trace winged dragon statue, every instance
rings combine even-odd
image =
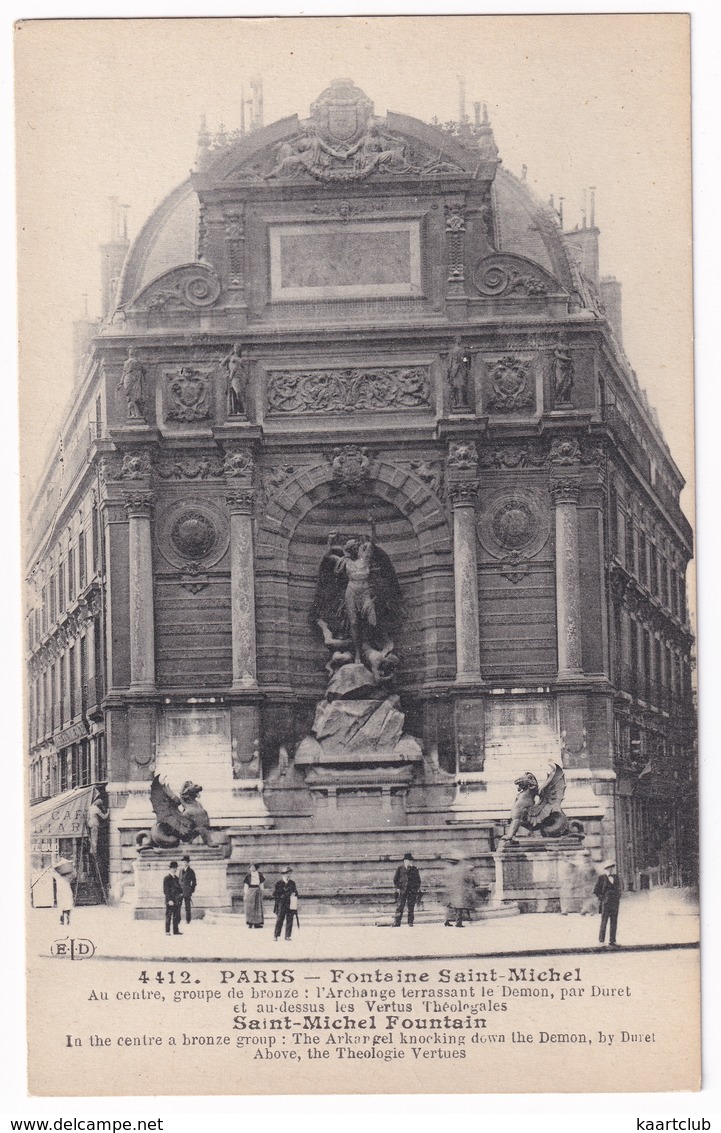
[[[200,837],[205,845],[212,845],[209,816],[197,799],[203,788],[189,781],[185,782],[178,797],[167,784],[162,782],[159,776],[155,775],[150,786],[150,797],[156,821],[149,832],[143,831],[137,835],[136,843],[140,849],[155,847],[171,849]]]
[[[513,782],[519,790],[511,811],[511,823],[503,839],[506,844],[517,844],[516,835],[521,827],[545,837],[559,837],[569,832],[570,826],[568,818],[561,808],[566,788],[565,776],[562,767],[557,762],[549,762],[550,772],[544,784],[540,786],[534,774],[526,772]]]

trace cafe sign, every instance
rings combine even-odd
[[[34,841],[40,841],[51,838],[81,837],[86,831],[87,815],[94,787],[87,787],[68,792],[36,808],[32,808],[30,816],[31,836]]]

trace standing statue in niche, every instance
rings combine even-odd
[[[456,336],[453,346],[448,357],[448,379],[451,396],[451,409],[456,411],[469,409],[469,384],[471,364],[471,354],[463,345],[460,336]]]
[[[342,542],[336,531],[329,534],[327,549],[320,565],[312,618],[321,630],[326,646],[334,650],[337,666],[347,663],[364,664],[379,681],[387,678],[397,660],[393,651],[393,633],[400,614],[401,597],[399,584],[390,558],[376,543],[373,517],[368,516],[370,531],[368,535],[351,537]]]
[[[311,617],[331,655],[326,666],[330,677],[324,697],[317,703],[310,734],[303,738],[296,749],[294,765],[300,769],[315,764],[389,763],[416,764],[423,759],[420,742],[404,732],[405,717],[398,696],[389,689],[399,660],[394,651],[394,636],[401,614],[401,591],[390,557],[377,545],[373,520],[369,515],[369,534],[329,533],[326,550],[320,562],[317,586]]]
[[[248,370],[247,363],[242,359],[240,343],[235,343],[232,352],[222,360],[221,367],[227,367],[227,388],[228,410],[229,416],[247,416],[247,406],[246,402],[248,382]]]
[[[574,381],[574,369],[573,360],[562,334],[558,333],[558,340],[553,352],[554,356],[554,405],[559,406],[571,404],[571,397]]]
[[[120,381],[117,387],[117,391],[123,390],[127,403],[127,418],[134,420],[145,420],[143,386],[145,374],[145,369],[137,357],[134,346],[128,346],[128,358],[124,363]]]

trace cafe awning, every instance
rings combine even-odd
[[[94,789],[93,785],[86,787],[73,789],[30,808],[30,834],[33,839],[41,839],[82,837],[87,831],[87,815]]]

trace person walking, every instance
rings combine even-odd
[[[559,897],[560,913],[564,916],[578,911],[577,890],[577,872],[575,862],[568,860],[562,860],[559,865]]]
[[[601,923],[599,933],[599,940],[601,944],[605,943],[606,927],[609,926],[609,947],[619,947],[616,938],[618,916],[621,893],[620,880],[617,875],[615,862],[608,861],[603,865],[604,872],[599,876],[594,889],[594,893],[599,900],[599,911],[601,915]]]
[[[251,928],[262,928],[264,923],[263,896],[263,891],[265,879],[257,864],[253,864],[243,880],[244,908],[247,926]]]
[[[182,857],[183,865],[179,874],[179,879],[182,890],[182,903],[184,904],[186,916],[186,923],[190,925],[192,916],[192,901],[193,895],[197,886],[197,880],[196,875],[190,864],[190,858],[187,854]]]
[[[464,927],[464,920],[470,922],[472,911],[475,907],[477,894],[472,868],[462,852],[455,852],[449,855],[445,878],[445,895],[447,910],[447,918],[444,923],[448,927]]]
[[[165,903],[165,933],[170,935],[172,923],[172,934],[177,935],[182,935],[179,929],[183,897],[183,889],[178,874],[178,861],[170,861],[169,872],[163,879],[163,888]]]
[[[295,919],[299,926],[298,911],[298,890],[291,876],[293,870],[289,867],[283,867],[281,879],[276,883],[274,891],[274,911],[276,918],[274,933],[274,939],[278,940],[285,923],[285,940],[291,939],[293,923]]]
[[[71,912],[75,905],[74,894],[74,887],[77,877],[75,869],[69,860],[61,857],[56,863],[53,870],[53,875],[55,887],[56,906],[60,909],[60,923],[69,926],[70,922]]]
[[[407,923],[411,928],[414,923],[414,913],[421,891],[421,879],[419,871],[414,864],[414,858],[412,852],[407,852],[404,856],[402,863],[397,869],[394,876],[394,886],[396,894],[396,907],[394,927],[401,927],[404,911],[407,911]]]
[[[589,849],[583,849],[576,855],[576,890],[580,913],[584,915],[595,914],[597,905],[594,893],[595,885],[598,879],[598,874],[591,858]]]

